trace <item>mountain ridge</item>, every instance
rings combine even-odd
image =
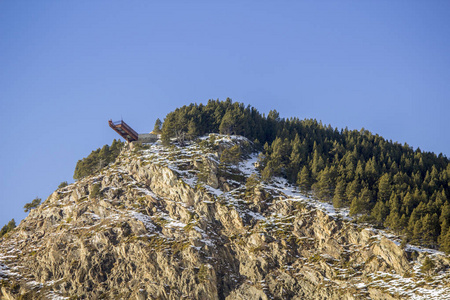
[[[445,156],[423,151],[385,139],[364,129],[358,130],[338,129],[323,124],[314,119],[281,118],[276,110],[271,110],[266,117],[254,108],[228,99],[225,101],[209,100],[207,104],[191,104],[178,108],[166,116],[162,128],[162,140],[168,146],[173,138],[182,144],[186,140],[196,139],[200,135],[209,133],[236,134],[245,136],[261,147],[262,153],[258,168],[263,181],[269,181],[274,177],[284,177],[291,183],[296,185],[305,193],[312,193],[315,197],[333,202],[334,207],[350,207],[350,213],[364,222],[370,222],[375,226],[387,228],[405,236],[406,241],[437,248],[450,253],[450,162]]]
[[[260,179],[255,164],[258,160],[251,141],[242,137],[211,135],[182,145],[163,146],[159,142],[146,146],[126,145],[115,162],[96,173],[56,191],[39,207],[31,211],[28,217],[0,242],[0,259],[1,293],[4,298],[79,299],[107,298],[128,299],[284,299],[390,299],[414,297],[418,299],[441,299],[450,295],[447,256],[441,252],[408,246],[404,250],[394,236],[360,223],[353,223],[348,215],[348,209],[336,209],[328,202],[321,202],[301,193],[284,179],[275,176],[270,184]],[[426,271],[424,267],[427,256],[431,258],[434,266]],[[239,153],[237,161],[232,153]]]

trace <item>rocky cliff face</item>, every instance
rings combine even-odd
[[[450,277],[448,257],[439,252],[408,246],[402,250],[395,236],[360,224],[354,224],[344,211],[336,211],[328,204],[305,197],[280,178],[269,184],[260,183],[255,175],[248,179],[255,171],[256,154],[250,154],[251,144],[242,137],[213,137],[182,147],[164,147],[157,143],[142,149],[125,148],[114,165],[110,165],[95,176],[89,177],[56,191],[38,208],[32,211],[26,219],[0,242],[1,299],[169,299],[441,299],[450,298]],[[246,158],[237,165],[219,163],[220,152],[236,144],[240,146]],[[426,272],[421,267],[425,257],[431,257],[435,266]]]

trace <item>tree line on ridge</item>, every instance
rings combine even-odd
[[[273,176],[283,176],[305,193],[310,194],[320,199],[332,202],[335,207],[349,207],[350,213],[360,221],[369,222],[381,228],[389,228],[398,234],[404,234],[409,242],[420,244],[450,252],[450,167],[449,160],[443,155],[414,149],[408,145],[386,140],[380,136],[363,129],[359,130],[339,129],[323,124],[315,119],[281,118],[275,110],[270,111],[267,116],[258,112],[255,108],[228,99],[224,101],[209,100],[207,104],[192,104],[178,108],[167,115],[162,125],[162,141],[169,144],[173,138],[180,143],[210,133],[233,134],[245,136],[254,142],[256,146],[261,148],[260,167],[262,181],[270,181]]]

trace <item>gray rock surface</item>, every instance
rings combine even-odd
[[[40,207],[31,211],[16,229],[0,241],[1,299],[113,299],[406,299],[444,299],[450,297],[448,257],[441,253],[411,248],[401,249],[394,236],[352,222],[343,216],[331,215],[313,200],[291,193],[293,188],[285,183],[261,184],[251,190],[245,187],[245,180],[252,171],[251,163],[234,166],[219,164],[220,149],[237,143],[248,149],[248,141],[242,138],[227,139],[223,137],[210,143],[206,140],[183,147],[166,148],[156,144],[145,150],[125,148],[116,162],[100,172],[54,192]],[[430,255],[439,267],[431,275],[420,273],[420,265],[426,255]],[[93,185],[100,185],[100,196],[92,197]]]

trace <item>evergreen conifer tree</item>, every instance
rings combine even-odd
[[[188,139],[192,139],[198,136],[199,134],[199,130],[197,126],[197,124],[194,120],[190,120],[188,123],[188,127],[187,136],[190,138]]]
[[[378,224],[381,225],[385,222],[386,218],[387,217],[389,213],[389,209],[388,208],[383,201],[378,201],[372,210],[371,214]]]
[[[370,211],[370,207],[372,200],[372,194],[370,190],[366,187],[361,190],[360,196],[354,197],[350,206],[350,215],[354,215],[367,212]]]
[[[236,116],[234,115],[232,110],[228,110],[223,117],[220,124],[219,129],[219,133],[229,135],[235,133],[234,131],[234,127],[236,120]]]
[[[346,188],[346,199],[350,200],[351,201],[359,195],[361,187],[360,183],[358,179],[355,179],[355,180],[348,184]]]
[[[345,194],[346,186],[345,182],[342,178],[338,180],[336,186],[334,193],[333,199],[333,203],[334,207],[339,208],[344,207],[346,204],[346,198]]]
[[[422,219],[418,219],[414,224],[414,228],[412,234],[412,241],[416,243],[420,243],[421,240],[423,236],[422,221]]]
[[[326,200],[331,200],[333,193],[334,188],[333,183],[332,173],[331,173],[329,168],[325,166],[325,169],[320,172],[318,178],[318,182],[313,186],[314,192],[319,199]]]
[[[381,177],[378,184],[378,201],[387,202],[389,199],[391,195],[390,179],[390,175],[387,173],[386,173],[381,176]]]
[[[33,209],[37,208],[40,204],[41,202],[41,198],[37,197],[29,203],[26,203],[24,206],[24,212],[28,212],[32,210]]]
[[[435,264],[432,259],[428,256],[427,255],[420,269],[420,271],[427,274],[428,275],[430,275],[435,267]]]
[[[399,233],[402,227],[400,221],[400,217],[399,213],[395,211],[391,211],[389,215],[387,217],[384,223],[384,226],[390,228],[395,232]]]
[[[307,193],[311,188],[311,180],[310,173],[307,166],[305,164],[302,169],[298,175],[297,180],[297,184],[299,188],[302,193]]]
[[[446,231],[443,231],[439,239],[439,243],[440,249],[441,250],[447,253],[450,253],[450,230],[447,229]]]
[[[160,119],[158,118],[157,118],[154,125],[153,131],[155,134],[159,134],[161,133],[161,129],[162,123]]]
[[[0,231],[0,237],[4,236],[4,235],[12,230],[16,227],[16,224],[14,219],[12,219],[5,225],[4,225]]]

